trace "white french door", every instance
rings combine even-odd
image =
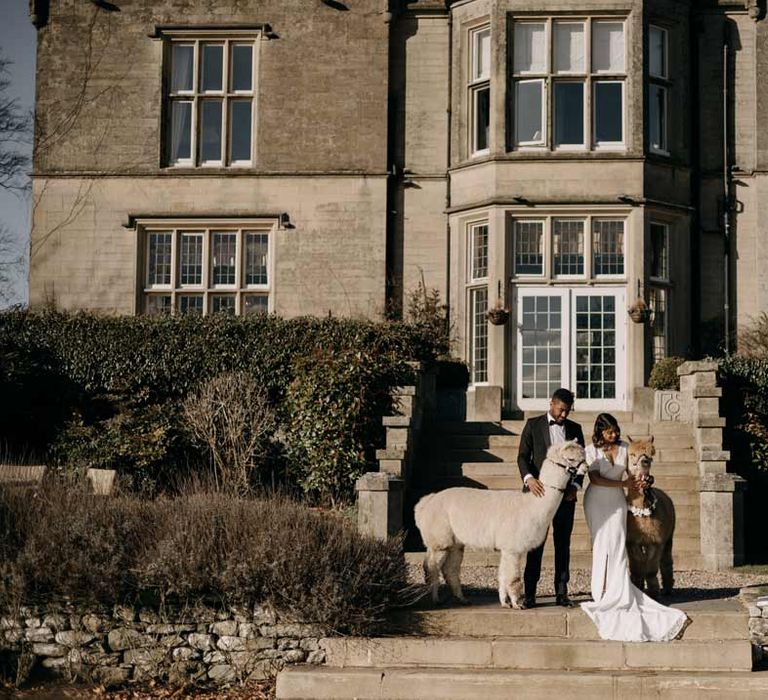
[[[576,395],[576,410],[624,410],[626,406],[626,330],[625,293],[623,289],[586,287],[577,289],[535,288],[517,288],[517,328],[515,353],[515,370],[516,404],[523,410],[546,410],[553,391],[562,386],[568,388]]]

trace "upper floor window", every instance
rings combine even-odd
[[[470,154],[483,154],[489,152],[490,96],[490,27],[484,27],[470,32],[471,57],[469,70],[468,101],[470,108]]]
[[[668,155],[668,139],[667,135],[668,109],[669,72],[668,61],[668,30],[651,25],[649,31],[648,65],[649,85],[648,93],[649,107],[648,113],[649,131],[649,142],[651,151]]]
[[[582,19],[543,19],[514,21],[512,58],[514,145],[519,148],[533,147],[567,150],[584,150],[594,148],[624,148],[624,88],[626,79],[625,30],[624,20]],[[550,123],[552,134],[546,132]]]
[[[220,313],[244,315],[269,311],[272,290],[271,253],[272,223],[264,221],[250,222],[248,226],[215,225],[205,226],[181,220],[177,222],[162,223],[148,222],[139,226],[143,261],[142,309],[148,314],[166,313],[207,315]]]
[[[668,225],[661,223],[653,222],[650,224],[651,252],[650,279],[660,281],[669,281],[669,254]]]
[[[167,103],[167,161],[169,165],[186,166],[247,166],[253,164],[254,123],[255,119],[256,45],[255,36],[246,34],[242,38],[222,37],[214,33],[204,35],[180,32],[170,38],[167,54],[169,58],[166,99]]]

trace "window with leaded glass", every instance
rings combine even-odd
[[[512,24],[512,58],[514,145],[518,147],[544,147],[555,149],[615,148],[624,146],[624,85],[626,78],[625,41],[625,26],[623,20],[557,18],[536,20],[519,19]],[[592,115],[586,109],[588,95],[592,105]],[[547,134],[547,123],[552,124],[552,135]]]
[[[516,276],[543,276],[543,241],[544,221],[531,221],[515,220],[513,228],[514,246],[514,271]]]
[[[488,275],[488,223],[474,224],[470,226],[470,271],[469,276],[470,280],[486,279]]]
[[[245,32],[240,36],[213,31],[201,32],[179,30],[163,34],[167,41],[168,73],[166,101],[167,107],[167,164],[181,166],[227,166],[250,165],[253,161],[253,145],[256,53],[258,32]]]
[[[160,230],[140,224],[145,259],[142,310],[148,314],[166,313],[200,315],[223,313],[245,315],[269,312],[272,287],[271,270],[271,235],[273,224],[260,222],[261,228],[214,228],[199,226],[190,226],[182,221],[179,225]]]
[[[624,275],[625,268],[624,225],[624,220],[593,220],[592,254],[593,260],[593,275],[598,276],[619,276]]]
[[[652,351],[654,362],[664,359],[668,353],[668,316],[667,312],[668,292],[667,288],[661,287],[651,286],[648,291],[649,297],[649,307],[652,313],[651,320]]]
[[[488,294],[487,287],[470,288],[468,301],[470,312],[469,316],[470,326],[470,342],[469,353],[473,383],[488,382],[488,322],[486,316],[488,309]]]
[[[572,220],[554,219],[553,224],[553,267],[555,276],[584,276],[584,220]]]
[[[657,280],[669,280],[669,254],[668,231],[668,225],[652,222],[650,226],[651,254],[650,277]]]

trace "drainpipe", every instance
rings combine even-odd
[[[727,357],[730,353],[730,288],[729,269],[730,263],[731,191],[730,157],[729,152],[729,132],[728,103],[729,99],[728,84],[728,75],[730,51],[730,37],[728,20],[726,16],[724,25],[723,42],[723,195],[724,264],[723,271],[724,293],[724,349]]]
[[[701,98],[699,80],[699,19],[692,3],[689,14],[690,79],[689,84],[691,109],[689,123],[690,128],[689,135],[690,161],[692,174],[691,179],[691,239],[690,243],[691,263],[691,290],[690,301],[691,321],[690,328],[693,356],[698,357],[701,350],[701,335],[700,331],[701,311],[701,269],[700,246],[701,164],[699,150],[701,140],[700,121]]]
[[[451,204],[451,178],[450,169],[451,163],[452,119],[452,48],[453,44],[452,23],[452,10],[450,6],[450,2],[446,0],[446,5],[448,13],[447,20],[448,48],[447,98],[446,113],[447,122],[446,153],[446,192],[445,199],[446,221],[446,322],[450,328],[451,306],[451,236],[449,211]]]

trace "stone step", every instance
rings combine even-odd
[[[458,605],[433,607],[429,601],[422,601],[419,606],[401,611],[392,620],[396,630],[414,634],[445,637],[526,637],[599,640],[597,628],[580,608],[565,609],[554,605],[554,599],[550,597],[539,598],[537,608],[532,610],[513,610],[501,607],[496,596],[470,596],[471,605]],[[735,599],[693,601],[673,604],[675,608],[684,610],[692,621],[683,634],[685,640],[745,639],[749,616],[740,601]]]
[[[709,671],[649,673],[645,671],[605,671],[600,673],[571,671],[515,671],[490,669],[399,668],[395,667],[363,668],[347,668],[292,666],[282,670],[277,677],[276,697],[281,700],[414,700],[509,700],[513,698],[528,700],[551,700],[559,696],[574,700],[643,700],[651,698],[665,698],[671,700],[764,700],[768,695],[768,673],[732,672],[713,673]]]
[[[598,640],[544,638],[538,637],[517,638],[512,637],[476,638],[462,637],[381,637],[377,638],[332,638],[321,640],[320,644],[326,653],[326,662],[329,666],[350,667],[415,666],[494,668],[525,670],[567,670],[728,671],[749,671],[752,667],[752,650],[749,640],[724,640],[676,641],[665,643],[628,643]]]
[[[505,475],[495,474],[487,474],[471,470],[462,475],[438,477],[434,481],[434,485],[439,489],[454,487],[474,487],[493,490],[522,490],[522,480],[519,473],[509,473]],[[669,492],[680,491],[688,491],[698,493],[699,489],[699,477],[688,475],[659,475],[654,472],[655,481],[653,486]],[[674,499],[670,492],[670,497]]]
[[[521,435],[515,434],[488,435],[442,434],[434,436],[426,436],[424,444],[436,446],[440,449],[490,449],[502,447],[519,447]],[[654,437],[654,444],[657,450],[675,448],[694,448],[693,435],[689,432],[677,435],[671,434],[658,435]]]
[[[464,555],[461,567],[490,567],[497,568],[499,564],[499,551],[466,549]],[[699,550],[693,551],[683,551],[673,548],[674,571],[692,571],[704,569],[704,562]],[[570,570],[591,570],[592,562],[592,552],[585,549],[572,549],[570,559]],[[554,555],[553,546],[549,537],[542,559],[542,566],[551,569],[554,565]],[[416,566],[421,566],[425,555],[424,551],[410,551],[405,553],[406,563]],[[572,544],[577,540],[576,536],[572,540]]]
[[[447,461],[435,465],[434,473],[449,476],[463,475],[472,478],[479,476],[505,476],[519,474],[517,462],[453,462]],[[699,471],[698,464],[690,462],[666,462],[661,464],[653,463],[652,472],[657,480],[666,476],[684,476],[699,477]]]
[[[523,420],[505,420],[500,422],[438,422],[431,425],[429,434],[444,434],[489,435],[520,434],[525,424]],[[651,422],[639,420],[620,424],[623,436],[639,437],[652,434],[656,436],[669,435],[691,435],[693,429],[691,424],[674,422]],[[581,424],[586,438],[590,436],[593,430],[594,420],[589,422],[577,421]]]
[[[698,490],[684,489],[683,490],[667,488],[662,489],[670,496],[676,508],[678,515],[695,508],[698,513],[700,498]],[[416,502],[424,495],[442,490],[437,484],[432,484],[428,486],[416,483],[413,487],[411,491]],[[518,485],[508,489],[501,489],[509,492],[510,497],[522,497],[521,487],[518,481]],[[661,488],[661,482],[659,481],[658,487]],[[582,496],[580,494],[579,502]]]
[[[483,462],[487,461],[496,462],[516,462],[519,450],[517,446],[481,448],[452,448],[442,445],[431,449],[425,448],[424,454],[428,455],[430,460],[435,461],[474,462]],[[657,449],[654,458],[654,464],[668,462],[697,464],[698,460],[697,452],[691,447],[678,447],[671,446]]]

